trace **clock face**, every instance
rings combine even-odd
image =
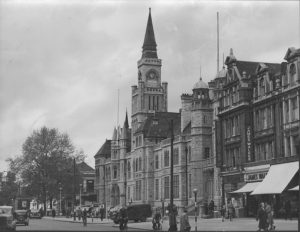
[[[148,72],[147,76],[149,80],[153,80],[157,79],[157,75],[155,71],[152,70]]]

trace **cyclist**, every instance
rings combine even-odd
[[[161,230],[161,218],[162,220],[160,209],[158,208],[157,207],[156,212],[153,217],[152,222],[154,231],[155,230]]]
[[[127,221],[128,223],[127,209],[124,207],[123,206],[120,210],[119,217],[119,225],[120,231],[127,231]]]

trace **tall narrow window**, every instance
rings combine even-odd
[[[159,110],[159,96],[157,96],[157,110]]]
[[[159,158],[158,154],[156,155],[155,156],[155,169],[159,169]]]
[[[193,174],[189,174],[188,179],[188,188],[189,198],[193,197],[192,196],[192,185],[191,181],[192,177],[191,179],[192,175]]]
[[[164,167],[168,167],[169,165],[169,152],[167,149],[164,153]]]
[[[174,198],[179,198],[179,175],[175,175],[173,176],[174,180],[173,178],[174,186],[173,184],[174,188]]]
[[[155,179],[155,200],[159,200],[159,179]]]
[[[149,103],[149,110],[151,110],[151,96],[149,96],[148,105]]]
[[[167,177],[164,177],[164,197],[165,199],[169,199],[170,197],[170,187],[169,176],[165,176]]]
[[[205,147],[204,150],[204,159],[206,159],[210,158],[210,148],[209,147]]]
[[[174,155],[173,153],[174,157],[173,162],[174,165],[178,165],[179,163],[179,149],[177,148],[174,149]]]
[[[153,110],[157,110],[156,103],[155,96],[153,96]]]
[[[289,69],[290,77],[290,85],[293,86],[294,86],[296,82],[296,77],[297,79],[296,74],[296,67],[294,63],[290,65],[290,71]]]

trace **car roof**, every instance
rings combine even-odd
[[[15,212],[27,212],[27,210],[15,210]]]
[[[5,209],[5,208],[8,209],[12,209],[13,207],[12,206],[8,206],[4,205],[5,206],[0,206],[0,208]]]

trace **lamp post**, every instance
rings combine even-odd
[[[76,191],[75,188],[76,179],[75,178],[75,167],[76,163],[75,162],[75,157],[73,160],[73,220],[76,221],[76,217],[75,206],[76,201],[75,192]]]
[[[81,202],[82,204],[81,199],[81,194],[82,184],[80,184],[80,190],[79,199],[80,197],[79,201],[80,209],[81,207]]]
[[[59,215],[63,215],[62,214],[61,211],[62,213],[61,208],[61,194],[62,190],[61,183],[59,185],[60,199],[59,213]]]
[[[189,200],[188,193],[188,151],[189,151],[188,147],[185,148],[185,152],[186,158],[185,156],[186,160],[186,168],[185,166],[186,170],[184,171],[186,171],[185,176],[186,174],[186,206],[188,206],[188,198]]]
[[[171,141],[171,152],[170,169],[170,182],[171,186],[170,191],[170,204],[169,221],[169,231],[177,231],[176,218],[174,210],[173,197],[174,199],[173,190],[173,142],[174,138],[173,125],[173,120],[171,120],[170,123]]]
[[[197,192],[198,190],[196,188],[192,191],[194,192],[195,200],[195,231],[197,232]]]

